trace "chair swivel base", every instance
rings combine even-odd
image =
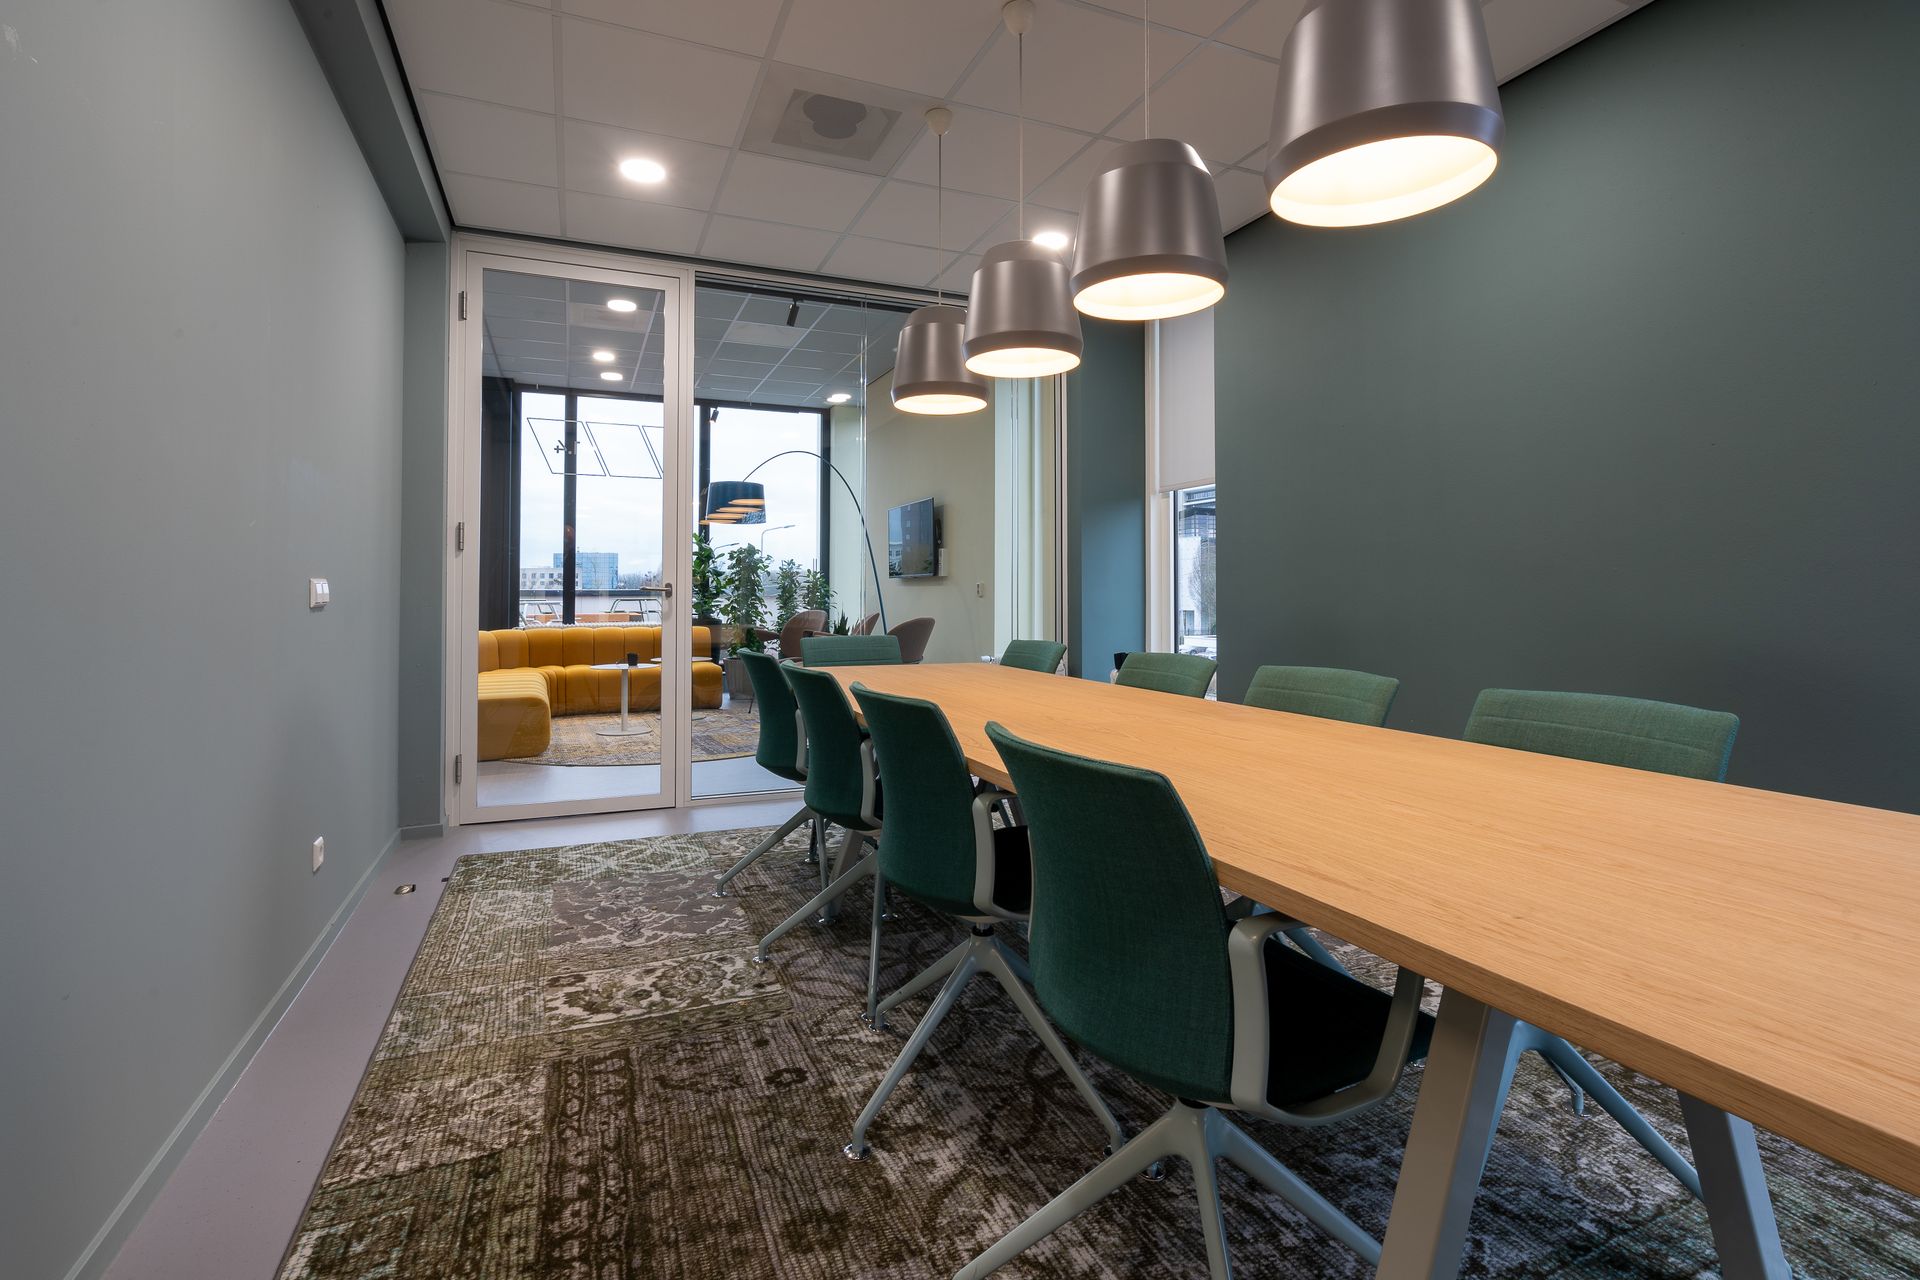
[[[803,807],[717,879],[710,896],[720,898],[732,896],[728,887],[736,877],[775,848],[803,823],[813,820],[812,811]],[[818,824],[816,823],[809,840],[809,863],[816,861],[819,836]]]
[[[1193,1170],[1211,1280],[1232,1280],[1215,1162],[1225,1158],[1286,1201],[1374,1267],[1379,1263],[1381,1245],[1213,1107],[1181,1102],[1001,1240],[956,1273],[955,1280],[980,1280],[1050,1235],[1121,1186],[1153,1162],[1174,1155],[1187,1161]]]
[[[871,1024],[884,1029],[886,1013],[944,978],[943,986],[856,1121],[850,1141],[842,1152],[856,1162],[869,1154],[865,1136],[875,1118],[972,979],[984,973],[1000,985],[1107,1132],[1110,1151],[1120,1147],[1125,1137],[1113,1115],[1035,1002],[1017,971],[1026,968],[987,924],[975,923],[968,937],[938,961],[878,1004]]]

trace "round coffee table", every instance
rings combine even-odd
[[[618,670],[622,673],[619,727],[615,728],[604,728],[597,731],[600,736],[634,736],[649,732],[648,727],[631,727],[629,714],[631,673],[638,667],[656,667],[660,665],[660,659],[651,659],[638,664],[630,664],[625,662],[592,664],[592,670]]]

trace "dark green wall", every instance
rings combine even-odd
[[[1232,282],[1217,327],[1222,693],[1236,698],[1260,662],[1348,665],[1401,677],[1396,727],[1457,735],[1480,687],[1521,686],[1615,692],[1734,710],[1743,721],[1730,779],[1743,784],[1920,811],[1920,241],[1913,127],[1920,119],[1920,6],[1895,0],[1814,7],[1777,0],[1661,0],[1504,87],[1510,135],[1500,171],[1480,193],[1420,220],[1364,230],[1307,232],[1267,218],[1229,239]]]
[[[1145,483],[1143,326],[1083,319],[1085,346],[1082,365],[1067,378],[1067,477],[1069,514],[1067,544],[1069,672],[1105,680],[1116,651],[1144,648],[1144,496]]]

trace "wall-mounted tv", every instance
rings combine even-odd
[[[938,544],[935,507],[932,497],[891,508],[888,514],[888,576],[896,578],[931,577],[937,574]]]

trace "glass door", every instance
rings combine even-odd
[[[691,645],[680,582],[690,534],[683,465],[685,432],[666,429],[682,416],[665,412],[685,396],[678,317],[684,281],[671,276],[468,252],[465,273],[464,360],[464,534],[458,547],[462,660],[456,802],[463,822],[666,806],[680,795],[689,691],[718,683],[714,654]]]

